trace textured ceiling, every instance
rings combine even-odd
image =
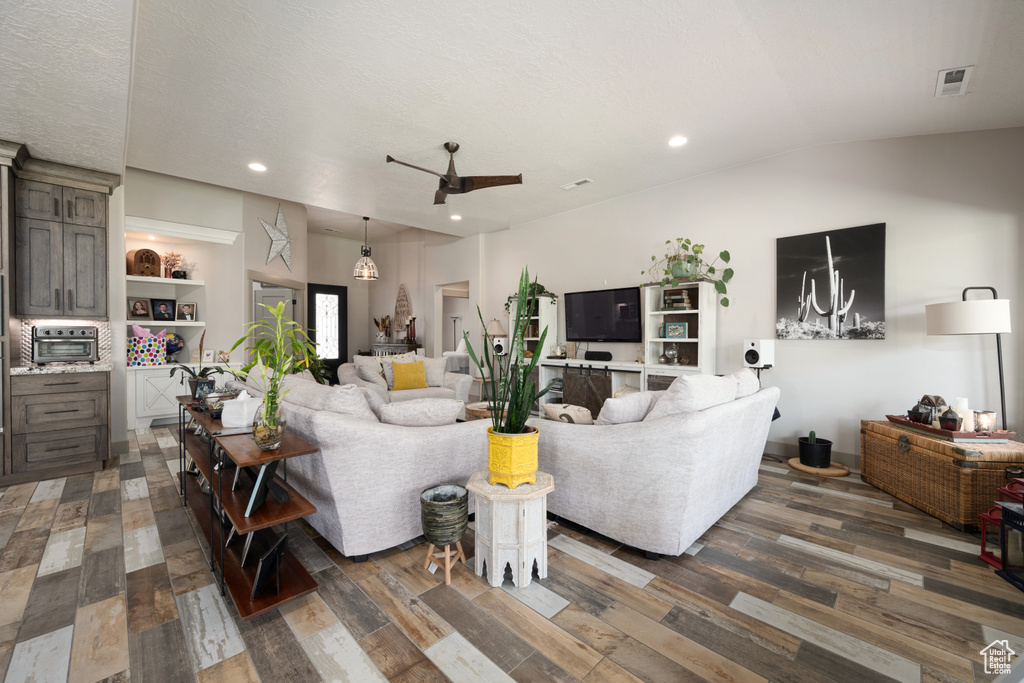
[[[844,141],[1024,125],[1024,1],[1008,0],[601,0],[587,3],[541,1],[424,3],[415,1],[249,0],[245,3],[196,0],[141,0],[139,8],[127,160],[131,166],[296,201],[350,216],[311,212],[313,229],[361,217],[455,234],[486,232],[804,146]],[[39,150],[45,139],[49,157],[108,170],[120,142],[104,143],[89,132],[108,130],[107,107],[124,112],[124,83],[102,84],[124,67],[99,30],[78,26],[91,10],[51,0],[62,25],[59,36],[20,18],[28,54],[44,56],[32,34],[47,33],[46,42],[85,44],[74,51],[62,45],[52,63],[24,61],[6,43],[13,29],[1,27],[3,65],[13,64],[22,90],[30,89],[35,72],[59,73],[82,89],[109,91],[109,100],[78,107],[55,95],[28,94],[20,125],[12,129],[3,120],[13,104],[0,101],[0,132]],[[386,155],[443,172],[448,160],[440,145],[448,139],[462,144],[455,161],[460,175],[523,173],[524,184],[449,197],[448,206],[432,206],[437,178],[383,161]],[[976,64],[967,96],[939,99],[932,97],[939,69]],[[92,1],[92,12],[112,15],[95,23],[120,26],[126,8]],[[567,192],[558,187],[585,176],[595,183]],[[678,133],[691,139],[686,146],[670,150],[665,141]],[[254,159],[270,167],[261,175],[245,168]]]
[[[335,236],[362,242],[364,238],[364,224],[363,217],[314,206],[307,206],[307,230],[311,232]],[[398,224],[371,218],[366,226],[365,233],[371,245],[386,238],[409,229],[406,225]]]
[[[123,171],[128,106],[133,0],[0,0],[0,138],[28,144],[31,156],[118,174]]]

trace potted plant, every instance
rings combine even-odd
[[[808,467],[821,468],[828,468],[831,464],[831,451],[832,441],[825,439],[820,439],[816,437],[816,433],[812,429],[807,437],[798,437],[799,458],[801,464]]]
[[[253,424],[253,438],[260,450],[273,450],[279,447],[286,427],[281,404],[283,393],[281,387],[285,376],[308,368],[315,355],[315,347],[304,329],[297,323],[284,315],[284,301],[272,307],[261,304],[271,315],[272,320],[262,319],[254,321],[247,326],[245,335],[232,345],[231,352],[246,342],[250,343],[250,362],[234,374],[245,377],[260,377],[264,389],[263,403],[257,411]]]
[[[177,363],[170,370],[169,376],[173,377],[178,371],[189,376],[188,382],[192,398],[196,399],[198,390],[205,388],[205,393],[212,391],[215,385],[215,379],[211,375],[224,373],[224,368],[219,366],[203,366],[202,361],[206,330],[201,335],[199,347],[199,362],[194,370],[188,365]]]
[[[545,286],[535,280],[529,284],[529,296],[535,299],[541,296],[545,296],[553,300],[557,298],[557,295],[549,291]],[[504,306],[506,314],[509,314],[512,302],[517,298],[518,294],[513,294],[508,296]],[[536,314],[531,311],[530,315]]]
[[[528,270],[524,268],[519,282],[514,321],[509,332],[510,353],[502,356],[496,354],[479,306],[478,313],[484,332],[483,353],[478,357],[467,334],[463,334],[471,359],[490,386],[487,403],[491,414],[492,426],[488,428],[490,484],[502,483],[511,488],[516,488],[520,483],[536,483],[538,429],[526,426],[533,404],[550,389],[550,385],[538,390],[530,375],[538,364],[541,354],[525,357],[525,340],[529,316],[537,298],[531,289]],[[541,331],[537,348],[542,348],[548,331],[546,327]]]
[[[713,262],[708,263],[701,257],[706,245],[692,243],[690,239],[678,238],[674,240],[666,240],[667,252],[660,258],[652,254],[650,267],[640,273],[660,280],[660,286],[677,285],[684,281],[694,282],[702,280],[711,282],[721,296],[720,303],[724,308],[730,306],[727,296],[727,283],[732,279],[734,272],[732,268],[721,269],[715,266],[721,260],[725,265],[731,261],[729,251],[722,250]]]

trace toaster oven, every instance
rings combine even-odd
[[[32,327],[32,363],[43,364],[54,362],[84,362],[93,363],[99,360],[97,326],[55,326],[47,325]]]

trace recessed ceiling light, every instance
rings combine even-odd
[[[454,221],[459,221],[462,219],[462,215],[454,214],[450,216],[450,219]]]
[[[685,145],[687,142],[687,138],[682,136],[675,136],[669,140],[668,144],[672,147],[679,147]]]
[[[149,240],[154,241],[155,241],[155,236],[153,235],[149,235],[148,238]]]
[[[260,163],[256,162],[251,162],[253,163],[248,164],[248,168],[254,171],[260,172],[264,172],[268,169],[266,166]]]

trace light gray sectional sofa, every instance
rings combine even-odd
[[[379,359],[375,357],[356,357],[356,361],[364,365],[362,372],[354,362],[340,365],[337,373],[339,384],[353,384],[360,387],[366,387],[378,393],[386,402],[403,401],[425,398],[448,398],[468,402],[472,379],[471,375],[446,371],[447,359],[443,358],[432,359],[412,355],[411,360],[422,361],[426,364],[428,388],[393,391],[393,382],[388,375],[392,360],[387,358]],[[386,364],[384,378],[366,369],[379,361]],[[393,362],[409,361],[408,357]]]
[[[748,371],[742,371],[745,389],[738,391],[734,378],[693,375],[699,394],[714,381],[722,381],[718,397],[705,401],[680,399],[682,381],[677,379],[667,392],[643,392],[628,401],[642,405],[630,418],[641,420],[609,424],[582,425],[538,419],[528,422],[539,428],[539,469],[554,475],[555,489],[548,497],[548,511],[621,542],[648,552],[679,556],[755,486],[771,420],[780,392],[774,387],[757,390],[757,379]],[[609,398],[601,415],[609,411]]]

